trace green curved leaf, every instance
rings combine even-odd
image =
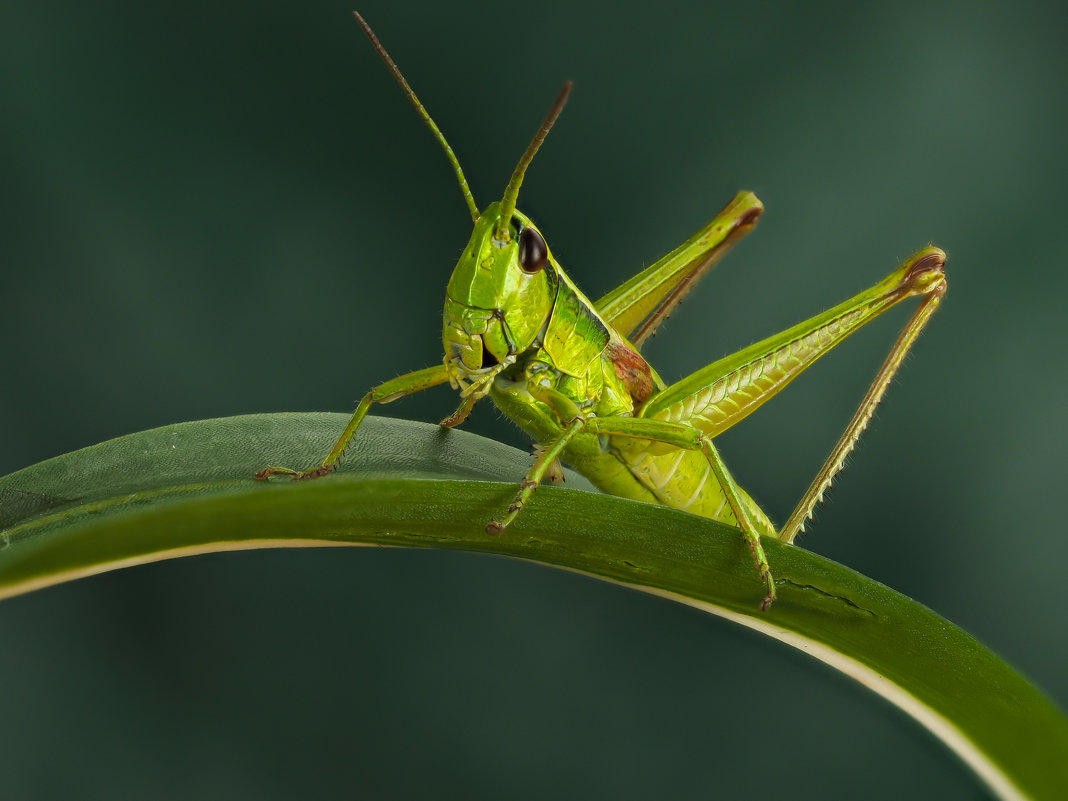
[[[820,658],[891,700],[938,735],[1003,798],[1064,798],[1068,782],[1068,719],[1022,677],[967,634],[919,604],[851,570],[796,547],[765,540],[780,598],[768,614],[757,611],[762,591],[739,531],[677,511],[571,488],[590,485],[569,473],[569,488],[543,487],[502,538],[485,533],[485,522],[508,504],[529,464],[528,454],[470,434],[407,421],[368,418],[338,474],[316,482],[254,482],[252,472],[270,462],[302,466],[317,463],[346,422],[345,415],[280,413],[179,424],[127,436],[40,463],[0,479],[0,598],[122,566],[208,551],[293,545],[366,545],[449,548],[503,554],[575,570],[679,600],[763,632]]]

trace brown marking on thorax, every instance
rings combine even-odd
[[[605,354],[612,363],[617,376],[623,383],[634,402],[636,411],[644,404],[653,393],[654,385],[651,370],[648,364],[639,353],[624,343],[613,338],[606,347]]]

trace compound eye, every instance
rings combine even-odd
[[[528,226],[521,231],[519,242],[519,265],[526,273],[535,273],[543,269],[546,265],[548,254],[546,243],[541,234],[532,227]]]

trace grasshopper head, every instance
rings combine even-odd
[[[450,279],[445,306],[443,334],[445,357],[453,383],[462,387],[465,380],[473,382],[473,388],[464,388],[465,394],[486,392],[493,377],[516,361],[518,355],[531,347],[544,331],[554,304],[559,276],[544,239],[530,220],[516,209],[516,201],[526,170],[565,104],[572,86],[569,81],[557,97],[548,115],[514,170],[501,201],[490,205],[475,221],[471,238]]]
[[[502,203],[493,203],[485,210],[476,223],[471,237],[449,281],[444,312],[443,340],[447,363],[469,380],[497,372],[515,361],[517,356],[532,346],[541,334],[552,310],[558,282],[556,270],[544,239],[532,222],[520,212],[514,210],[507,221],[501,219]],[[507,229],[507,239],[500,236],[502,227]]]

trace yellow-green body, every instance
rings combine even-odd
[[[541,452],[504,517],[492,520],[486,530],[499,534],[515,519],[535,488],[560,457],[602,490],[614,495],[669,506],[740,527],[765,586],[764,609],[775,599],[775,586],[759,537],[769,536],[792,542],[858,439],[901,362],[945,293],[944,253],[933,246],[918,251],[881,282],[832,309],[714,363],[668,386],[639,353],[645,340],[725,252],[754,226],[764,207],[752,193],[740,192],[713,220],[668,255],[595,302],[583,295],[552,255],[534,223],[515,208],[526,169],[566,101],[571,86],[567,84],[515,170],[502,199],[479,212],[454,153],[364,20],[355,16],[444,149],[453,166],[473,220],[473,232],[449,280],[443,316],[443,363],[382,383],[364,396],[344,432],[320,466],[300,471],[274,466],[258,471],[257,478],[285,475],[297,479],[319,478],[335,469],[371,406],[447,382],[461,393],[460,407],[440,424],[448,429],[463,422],[477,401],[487,396],[539,444]],[[848,426],[787,523],[779,531],[730,474],[712,439],[750,414],[840,341],[894,304],[910,296],[924,299],[896,342]]]
[[[560,438],[568,421],[551,405],[531,394],[535,387],[561,394],[589,418],[638,418],[695,427],[710,439],[745,417],[855,329],[913,291],[902,291],[912,266],[926,254],[924,250],[880,284],[828,312],[719,361],[668,387],[614,323],[633,327],[654,312],[636,303],[625,307],[613,293],[597,303],[591,302],[567,275],[546,246],[546,265],[532,275],[517,267],[518,229],[537,228],[518,211],[511,217],[517,233],[506,243],[493,235],[500,224],[500,204],[493,203],[482,213],[448,285],[443,330],[445,361],[452,382],[477,398],[485,394],[538,443],[549,445]],[[634,437],[580,432],[569,438],[561,457],[600,489],[611,494],[670,506],[732,525],[740,523],[705,454],[669,443]],[[661,305],[677,283],[694,272],[694,263],[722,250],[754,224],[763,207],[751,193],[741,193],[700,233],[645,273],[656,278],[656,290],[638,284],[638,301],[651,296]],[[739,487],[738,494],[752,525],[760,535],[778,536],[778,531],[758,505]],[[635,394],[634,372],[649,376]]]

